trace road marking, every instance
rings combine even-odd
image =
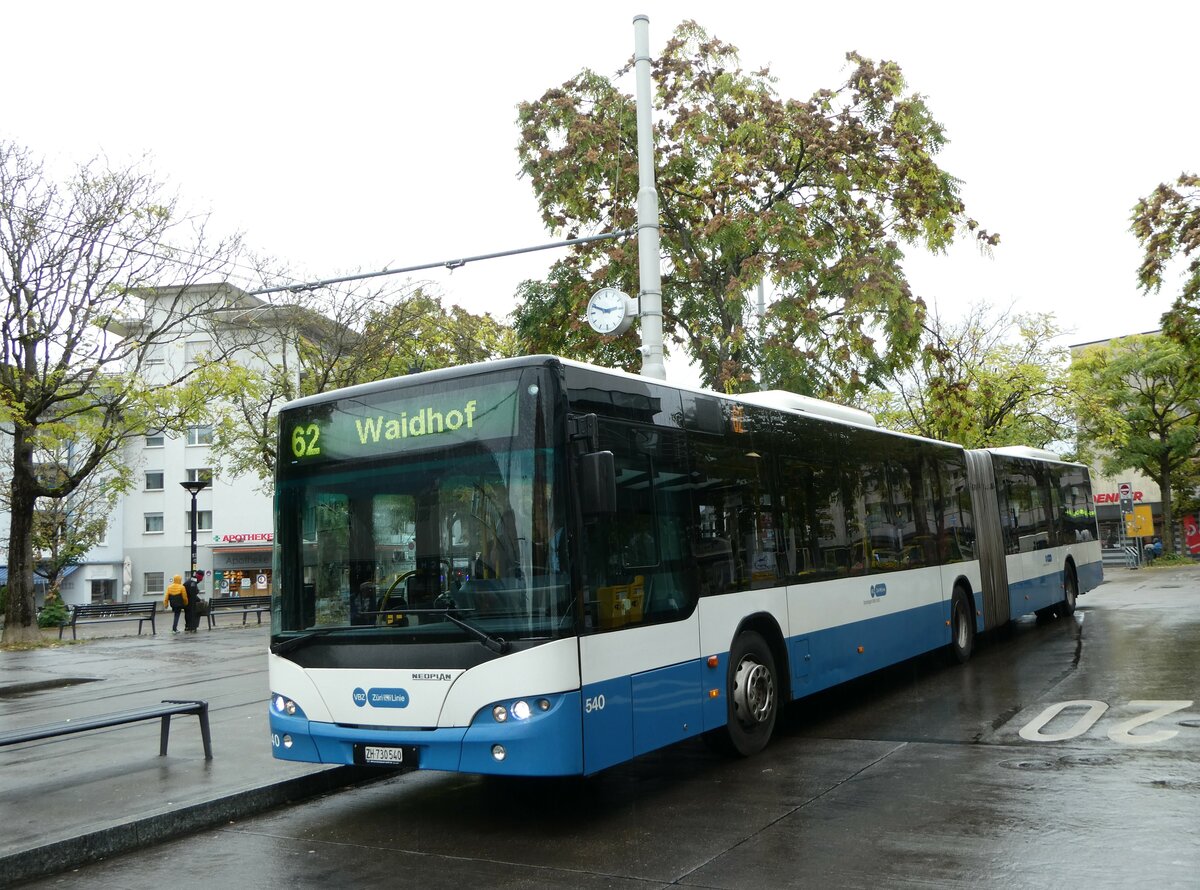
[[[1042,743],[1070,740],[1084,734],[1096,724],[1109,708],[1107,703],[1094,700],[1072,700],[1049,705],[1019,730],[1019,736],[1028,741]],[[1174,700],[1166,701],[1139,700],[1128,702],[1128,708],[1145,709],[1145,713],[1123,720],[1109,730],[1107,734],[1109,739],[1120,744],[1133,745],[1148,745],[1166,741],[1178,735],[1178,730],[1164,729],[1134,734],[1133,730],[1147,725],[1160,718],[1191,707],[1195,703],[1191,700]],[[1066,710],[1077,708],[1086,709],[1072,725],[1062,731],[1047,733],[1041,730]]]
[[[1039,715],[1020,729],[1019,736],[1029,741],[1042,742],[1063,741],[1083,734],[1095,724],[1108,708],[1107,703],[1091,700],[1073,700],[1053,704],[1044,709]],[[1067,708],[1081,706],[1089,709],[1070,727],[1064,731],[1056,733],[1042,733],[1040,730]]]

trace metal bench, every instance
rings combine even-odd
[[[161,704],[112,714],[78,719],[14,730],[0,732],[0,747],[154,719],[161,719],[160,742],[160,756],[167,755],[170,722],[171,716],[179,714],[194,714],[198,716],[205,755],[205,759],[212,760],[211,738],[208,717],[208,702],[200,700],[164,700]]]
[[[102,623],[124,621],[138,621],[138,635],[142,633],[142,623],[148,620],[151,624],[152,634],[156,634],[155,619],[158,603],[157,599],[153,601],[104,604],[81,604],[73,606],[69,618],[59,625],[59,639],[62,639],[65,628],[69,626],[72,631],[72,639],[77,639],[75,627],[79,624]]]
[[[262,621],[262,614],[270,611],[270,595],[248,596],[212,598],[209,602],[207,615],[209,630],[214,627],[216,613],[230,613],[242,615],[242,625],[246,624],[247,617],[251,614],[255,614],[260,625]]]

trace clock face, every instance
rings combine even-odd
[[[589,301],[586,314],[587,322],[597,333],[613,335],[623,333],[631,325],[633,318],[630,308],[630,298],[617,288],[605,287],[596,292]]]

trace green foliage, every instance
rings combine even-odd
[[[37,618],[39,628],[48,628],[57,627],[69,619],[68,609],[58,594],[52,591],[47,595],[45,603]]]
[[[985,248],[999,242],[966,216],[955,179],[933,161],[947,139],[920,96],[907,91],[898,65],[848,54],[852,74],[838,89],[816,91],[807,101],[779,98],[769,71],[743,72],[735,48],[707,35],[695,22],[680,25],[655,64],[654,134],[661,227],[665,329],[698,363],[706,385],[729,391],[749,389],[759,369],[767,383],[817,395],[857,393],[901,367],[918,349],[925,305],[913,297],[903,274],[901,242],[940,252],[961,233],[971,233]],[[572,236],[589,231],[631,228],[636,224],[637,164],[635,102],[601,75],[586,71],[519,108],[521,170],[531,181],[545,223]],[[577,248],[542,287],[527,283],[515,323],[526,349],[551,349],[598,360],[618,352],[628,368],[636,334],[620,347],[602,346],[577,320],[590,293],[603,284],[636,293],[637,254],[629,243],[597,242]],[[760,329],[748,295],[767,277],[777,297]]]
[[[1157,483],[1162,491],[1164,522],[1164,546],[1173,550],[1174,492],[1179,485],[1196,486],[1197,448],[1200,443],[1200,355],[1195,342],[1186,345],[1159,335],[1137,335],[1088,348],[1073,362],[1072,377],[1078,398],[1081,438],[1102,456],[1104,471],[1112,475],[1124,469],[1138,469]]]
[[[1138,270],[1138,281],[1142,290],[1148,292],[1161,290],[1168,269],[1178,260],[1190,259],[1185,268],[1183,286],[1174,303],[1173,310],[1164,317],[1164,330],[1182,342],[1200,337],[1200,176],[1184,172],[1180,175],[1174,185],[1160,184],[1148,197],[1140,199],[1133,208],[1130,225],[1143,251],[1142,262]]]
[[[935,315],[926,327],[919,359],[901,374],[894,375],[889,392],[873,397],[869,406],[882,426],[957,443],[969,448],[1022,445],[1044,448],[1062,441],[1073,428],[1068,350],[1052,343],[1061,333],[1050,314],[990,314],[986,306],[974,305],[961,322],[947,326]]]
[[[128,483],[119,458],[124,445],[151,430],[179,429],[202,411],[213,390],[182,385],[203,367],[219,366],[219,357],[153,379],[139,372],[150,349],[176,344],[197,331],[206,330],[226,304],[221,287],[195,285],[199,279],[220,275],[238,249],[237,238],[213,245],[204,240],[202,220],[181,218],[157,181],[136,166],[103,169],[96,163],[82,165],[65,182],[49,178],[40,162],[14,143],[0,141],[0,314],[0,410],[6,430],[5,503],[11,517],[8,554],[10,594],[4,630],[5,643],[33,638],[33,559],[38,514],[45,518],[99,474],[115,487]],[[75,447],[62,460],[56,457],[66,442]],[[42,523],[42,531],[62,526],[53,520]]]

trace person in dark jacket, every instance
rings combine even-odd
[[[199,585],[194,575],[189,575],[183,586],[187,596],[185,611],[185,633],[197,633],[200,616],[199,610],[200,606],[200,592]]]
[[[164,607],[170,606],[174,616],[172,630],[172,634],[179,634],[178,623],[180,615],[184,610],[188,601],[187,591],[183,584],[181,575],[175,574],[172,583],[167,587],[163,600]]]

